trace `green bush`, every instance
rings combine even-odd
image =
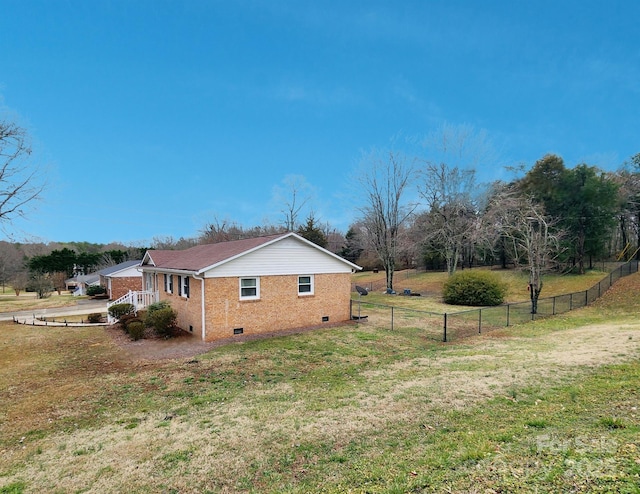
[[[105,287],[98,285],[92,285],[88,287],[87,288],[86,292],[88,296],[93,296],[107,293]]]
[[[496,275],[489,271],[470,270],[472,271],[460,271],[451,276],[445,283],[443,289],[443,298],[446,303],[456,305],[481,306],[494,306],[502,304],[507,291],[507,285]]]
[[[128,327],[130,323],[140,322],[144,324],[144,320],[137,316],[133,314],[129,314],[122,316],[122,317],[119,321],[125,331],[128,331]]]
[[[134,304],[124,303],[116,304],[109,307],[108,311],[110,316],[119,320],[124,316],[129,315],[134,313],[135,309]]]
[[[159,304],[154,304],[148,307],[144,322],[145,326],[152,328],[161,336],[170,337],[176,325],[177,315],[175,311],[166,303],[158,307],[156,306]]]
[[[98,323],[102,322],[102,314],[100,313],[90,313],[92,314],[88,314],[87,319],[89,323]]]
[[[147,313],[151,313],[155,311],[167,308],[171,308],[171,306],[169,302],[165,300],[161,301],[159,301],[149,305],[145,309]]]
[[[144,323],[141,321],[131,321],[126,327],[127,332],[132,340],[136,341],[144,337],[145,327]]]

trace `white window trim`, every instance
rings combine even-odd
[[[309,296],[314,295],[314,276],[312,275],[299,275],[298,278],[298,295],[301,296]],[[301,291],[300,288],[303,285],[310,285],[310,291],[306,292],[307,291]],[[301,278],[306,278],[308,277],[310,279],[309,283],[301,283]]]
[[[164,275],[165,279],[165,292],[171,294],[173,293],[173,276],[170,274],[165,273]]]
[[[188,289],[185,289],[189,283],[189,277],[187,276],[179,276],[180,288],[180,296],[187,298],[189,298],[189,296]]]
[[[260,299],[260,277],[240,277],[239,280],[239,296],[240,300],[256,300]],[[242,280],[255,280],[256,284],[255,288],[256,290],[256,294],[251,296],[243,296],[242,291],[243,286],[242,285]],[[248,286],[244,288],[249,288]]]

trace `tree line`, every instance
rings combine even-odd
[[[279,191],[282,219],[279,224],[246,228],[230,221],[214,219],[192,238],[154,238],[149,247],[91,244],[87,242],[32,244],[0,242],[0,282],[19,288],[40,279],[52,286],[77,273],[88,273],[129,259],[140,258],[147,249],[182,249],[197,245],[291,231],[365,268],[377,268],[385,271],[387,289],[393,292],[393,278],[397,267],[444,269],[453,275],[459,267],[487,264],[518,267],[529,271],[531,296],[536,298],[542,288],[542,274],[549,269],[573,270],[583,274],[594,259],[638,257],[640,249],[640,153],[631,157],[615,172],[606,172],[585,162],[568,169],[561,157],[553,154],[543,156],[527,171],[523,167],[512,169],[515,179],[484,184],[478,182],[477,169],[497,166],[484,133],[475,133],[468,127],[446,127],[418,142],[424,153],[416,157],[397,151],[373,151],[363,156],[364,170],[359,177],[359,216],[344,234],[319,218],[311,208],[311,189],[302,176],[288,176]],[[0,225],[11,224],[12,219],[25,214],[29,205],[38,199],[45,187],[36,164],[30,161],[31,150],[25,129],[0,119]]]
[[[532,168],[511,181],[497,181],[487,184],[478,184],[476,170],[432,161],[411,159],[390,151],[386,156],[377,156],[363,182],[368,196],[361,220],[350,229],[350,251],[355,252],[355,245],[376,254],[370,261],[379,262],[386,272],[387,290],[393,290],[393,273],[399,260],[404,267],[427,266],[442,266],[452,275],[460,265],[496,264],[519,267],[529,272],[532,302],[536,302],[542,288],[542,273],[552,269],[572,270],[582,275],[595,259],[616,257],[627,259],[638,255],[640,243],[640,153],[633,156],[615,172],[607,172],[584,163],[568,169],[560,156],[549,154],[538,160]],[[418,200],[410,201],[409,186],[416,183]]]
[[[4,289],[8,285],[18,294],[23,290],[34,291],[41,298],[48,296],[54,290],[60,292],[65,289],[67,280],[76,276],[93,273],[128,260],[141,259],[147,248],[130,247],[112,244],[106,245],[83,242],[72,242],[61,245],[56,243],[46,244],[42,243],[26,244],[0,241],[0,283]]]

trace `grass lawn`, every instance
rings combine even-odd
[[[38,299],[36,293],[22,291],[18,297],[13,290],[6,289],[0,293],[0,312],[10,312],[22,310],[27,310],[69,306],[74,305],[78,302],[78,298],[69,293],[63,291],[60,295],[55,291],[49,297],[42,299]],[[86,296],[80,298],[87,298]]]
[[[384,293],[385,273],[360,272],[354,275],[353,279],[355,283],[367,287],[372,286],[377,287],[366,296],[366,302],[440,313],[461,311],[469,307],[453,306],[443,303],[441,295],[443,286],[448,276],[443,272],[416,273],[411,270],[396,272],[394,279],[394,286],[397,293],[402,294],[404,289],[409,289],[414,293],[418,293],[422,296],[407,297],[398,295],[388,295]],[[567,274],[563,275],[548,274],[544,276],[544,285],[540,297],[545,298],[589,289],[606,277],[609,273],[597,270],[590,270],[584,275]],[[520,271],[494,269],[495,273],[499,274],[506,283],[508,288],[504,303],[525,302],[531,299],[528,289],[528,275]],[[355,292],[351,298],[358,299],[359,295]]]
[[[10,324],[0,325],[0,493],[43,492],[198,492],[308,493],[505,492],[640,492],[640,325],[638,321],[640,277],[637,273],[621,280],[593,306],[561,316],[447,344],[426,340],[420,331],[410,327],[392,332],[370,324],[334,328],[219,347],[197,357],[168,360],[133,359],[104,329],[24,327]]]

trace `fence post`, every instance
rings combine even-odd
[[[573,293],[571,293],[570,296],[570,300],[569,309],[570,311],[573,310]]]
[[[478,333],[481,334],[482,318],[482,309],[480,309],[478,310],[479,316]]]
[[[510,304],[507,304],[506,309],[506,326],[509,327],[510,321]]]
[[[394,308],[395,307],[391,306],[391,330],[394,330]]]
[[[588,290],[585,290],[585,307],[588,306]]]
[[[444,322],[443,327],[444,331],[443,332],[443,342],[447,342],[447,313],[444,313],[443,318]]]
[[[556,316],[556,296],[553,297],[552,308],[552,315]]]

